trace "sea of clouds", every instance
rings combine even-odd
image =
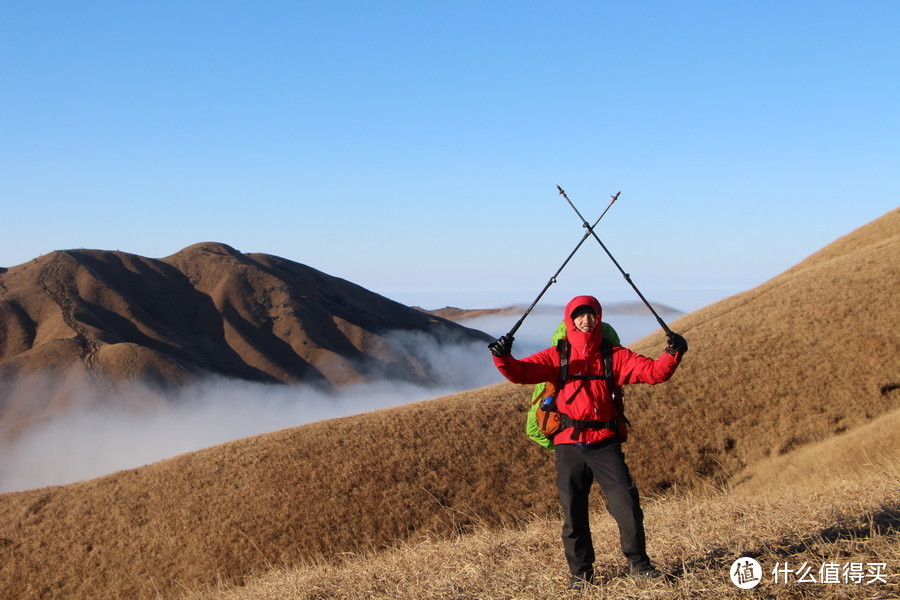
[[[0,493],[81,481],[242,438],[318,421],[421,401],[501,382],[484,342],[437,343],[424,336],[397,334],[392,341],[400,346],[413,349],[435,374],[435,383],[429,386],[382,380],[342,387],[333,392],[306,385],[269,385],[217,377],[181,389],[156,402],[145,402],[146,396],[159,394],[136,384],[100,406],[89,397],[102,392],[85,388],[78,392],[86,397],[71,403],[81,409],[59,413],[12,439],[0,440]],[[548,346],[562,311],[544,309],[530,314],[515,336],[514,355],[522,357]],[[626,345],[659,327],[653,317],[608,316]],[[497,337],[509,330],[521,315],[480,317],[461,323]]]

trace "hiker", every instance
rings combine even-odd
[[[511,356],[512,338],[503,336],[489,345],[496,368],[511,382],[523,384],[558,383],[556,402],[564,427],[553,436],[556,458],[558,492],[564,517],[562,539],[574,589],[580,589],[593,581],[595,555],[589,526],[588,499],[592,481],[596,479],[607,499],[607,508],[618,524],[622,551],[627,559],[630,573],[634,577],[656,579],[664,577],[647,556],[643,518],[638,491],[631,477],[617,436],[619,411],[614,404],[608,383],[603,377],[601,306],[593,296],[577,296],[567,304],[564,314],[569,349],[565,381],[560,381],[562,357],[557,348],[551,347],[520,360]],[[673,374],[687,349],[686,339],[673,332],[668,339],[668,346],[657,361],[620,346],[611,346],[614,384],[648,383],[655,384],[667,381]]]

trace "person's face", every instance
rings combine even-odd
[[[586,312],[581,314],[580,314],[573,319],[573,323],[578,330],[586,333],[590,333],[596,325],[596,316],[590,312]]]

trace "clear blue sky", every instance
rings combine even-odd
[[[897,207],[900,181],[900,1],[533,2],[407,1],[251,2],[1,0],[0,5],[0,266],[14,266],[56,249],[101,247],[161,258],[199,241],[224,241],[241,251],[279,254],[410,304],[474,306],[531,301],[582,235],[579,222],[554,187],[561,184],[590,221],[597,217],[615,191],[623,193],[599,229],[602,239],[648,298],[685,309],[760,284],[839,237]],[[546,299],[560,302],[573,290],[616,301],[635,298],[598,246],[591,241],[563,274]]]

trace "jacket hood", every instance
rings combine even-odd
[[[602,340],[602,328],[601,324],[602,316],[602,308],[598,300],[592,296],[578,296],[570,300],[566,306],[563,318],[566,328],[568,338],[571,344],[575,345],[586,346],[595,344],[599,345]],[[593,330],[589,333],[582,332],[575,327],[572,317],[572,313],[580,306],[589,306],[595,311],[596,317],[596,324]]]

